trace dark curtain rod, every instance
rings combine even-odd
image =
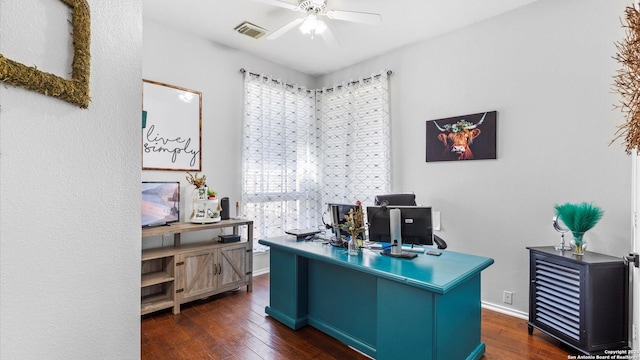
[[[249,72],[245,69],[244,68],[240,68],[240,73],[244,74],[248,73],[250,75],[259,77],[261,76],[265,79],[269,79],[267,78],[269,77],[263,76],[257,73]],[[381,75],[375,75],[365,78],[363,78],[362,81],[367,81],[380,76]],[[350,82],[347,84],[350,85],[356,84],[360,82],[360,80],[355,80]],[[289,83],[284,83],[284,85],[292,88],[297,87],[297,85],[287,84]],[[388,69],[387,74],[389,76],[393,75],[393,71],[389,70]],[[270,79],[275,83],[282,83],[281,81],[274,79]],[[342,85],[337,85],[339,86],[334,87],[338,89],[342,87]],[[332,87],[325,90],[333,90],[334,88]],[[299,86],[298,89],[302,89]],[[306,90],[310,91],[310,88]]]

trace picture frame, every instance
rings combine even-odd
[[[34,66],[28,66],[8,58],[0,54],[0,80],[10,85],[38,92],[42,94],[59,98],[84,109],[88,108],[90,100],[89,90],[90,64],[90,13],[89,6],[86,0],[60,0],[72,9],[72,17],[70,22],[73,28],[72,33],[74,55],[71,66],[71,81],[60,76],[39,70]]]
[[[496,140],[497,136],[497,111],[486,112],[426,121],[426,162],[470,160],[493,159],[497,158]]]
[[[202,92],[150,80],[143,79],[143,114],[147,120],[143,121],[142,142],[142,170],[152,170],[201,171],[202,119]]]

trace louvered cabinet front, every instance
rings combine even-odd
[[[563,265],[554,263],[543,259],[535,258],[535,279],[532,284],[535,293],[534,304],[535,321],[556,331],[558,335],[564,335],[571,341],[579,342],[580,338],[580,270]]]
[[[535,327],[585,354],[594,354],[610,349],[619,349],[627,346],[627,321],[628,307],[627,270],[621,259],[590,252],[582,256],[575,256],[569,251],[557,251],[552,247],[530,248],[530,282],[529,333],[532,334]]]

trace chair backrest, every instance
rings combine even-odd
[[[400,206],[416,206],[415,195],[411,193],[402,193],[400,194],[394,194],[376,195],[374,201],[374,205],[381,206],[379,205]]]

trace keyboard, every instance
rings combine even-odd
[[[425,248],[416,246],[412,248],[411,246],[406,246],[402,245],[402,251],[406,252],[423,253],[425,252]],[[378,250],[383,248],[382,244],[378,243],[373,243],[364,247],[367,247],[373,250]]]
[[[285,231],[286,234],[293,235],[297,237],[299,239],[304,238],[311,237],[321,232],[320,230],[316,229],[302,229],[304,230],[298,229],[292,229],[294,230],[289,230]]]

